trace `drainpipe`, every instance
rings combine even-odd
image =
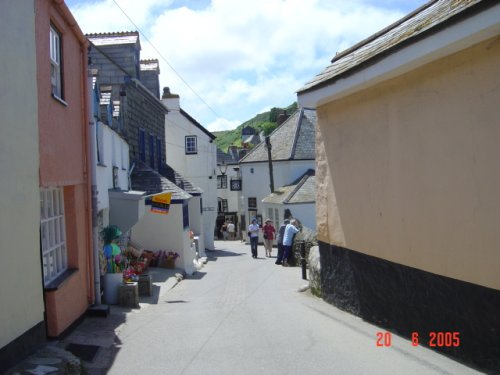
[[[88,109],[89,115],[88,128],[90,148],[91,189],[92,215],[92,239],[93,259],[94,273],[93,271],[94,297],[94,302],[97,306],[101,304],[100,264],[98,243],[98,237],[97,206],[97,181],[96,162],[97,144],[96,139],[97,133],[96,120],[93,116],[93,101],[91,98],[91,90],[92,78],[88,74],[87,81],[88,93],[87,97],[89,102]]]
[[[131,174],[133,171],[135,167],[135,162],[133,162],[128,173],[128,190],[132,190],[131,185]]]

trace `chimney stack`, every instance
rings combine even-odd
[[[180,98],[178,94],[172,94],[169,87],[165,87],[163,88],[162,101],[163,103],[169,111],[180,111]]]

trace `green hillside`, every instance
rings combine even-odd
[[[279,108],[275,107],[266,112],[258,114],[251,119],[243,123],[233,130],[227,131],[212,132],[216,137],[215,142],[220,149],[226,152],[231,145],[241,146],[241,132],[244,127],[249,126],[256,128],[258,132],[263,131],[265,135],[270,134],[277,126],[278,115],[285,109],[289,115],[293,113],[297,110],[297,104],[295,101],[294,103],[285,108]]]

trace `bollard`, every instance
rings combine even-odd
[[[303,240],[300,245],[301,262],[302,274],[302,279],[307,280],[306,269],[306,256],[305,247],[305,243]]]

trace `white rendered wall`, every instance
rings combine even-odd
[[[240,201],[241,191],[230,191],[230,184],[231,178],[237,179],[239,173],[233,169],[238,165],[229,165],[226,170],[227,182],[227,189],[217,189],[217,197],[222,199],[226,199],[228,202],[228,212],[240,212]],[[220,171],[218,169],[216,174],[220,175]]]
[[[105,208],[109,208],[109,203],[108,190],[113,188],[113,166],[118,167],[118,186],[120,190],[129,190],[128,181],[129,157],[129,147],[126,141],[107,125],[99,121],[98,131],[100,154],[100,162],[97,163],[96,173],[97,179],[97,207],[99,211]],[[97,161],[97,154],[94,159]]]
[[[262,215],[265,221],[266,211],[263,210],[263,205],[262,200],[271,193],[269,179],[269,169],[267,161],[266,163],[246,163],[240,165],[243,182],[243,187],[242,192],[244,204],[241,208],[245,212],[247,228],[249,224],[248,207],[248,197],[255,197],[257,201],[257,215]],[[315,165],[315,160],[310,160],[306,161],[291,161],[273,162],[274,188],[290,184],[299,178],[309,169],[314,169]]]
[[[0,349],[36,325],[44,320],[44,310],[39,237],[40,214],[39,175],[39,152],[36,61],[35,50],[35,25],[33,1],[17,1],[11,0],[1,2],[0,23],[0,49],[5,52],[0,55],[0,83],[5,91],[0,102],[0,175],[0,246],[2,257],[0,264],[0,317]]]
[[[204,225],[203,220],[205,215],[200,215],[201,197],[193,197],[189,202],[189,220],[190,228],[198,238],[199,254],[200,257],[206,257],[205,249],[204,234],[203,236]]]
[[[216,168],[216,146],[214,142],[211,142],[210,137],[194,124],[186,117],[180,113],[179,106],[179,98],[174,99],[163,99],[162,101],[169,111],[165,118],[166,158],[167,164],[196,186],[203,190],[202,200],[203,202],[203,228],[204,245],[206,249],[214,250],[214,230],[216,222],[217,212],[217,191]],[[193,135],[197,136],[198,154],[186,155],[185,150],[185,135]]]
[[[171,204],[169,214],[165,215],[150,212],[150,206],[146,206],[146,213],[136,225],[131,228],[131,240],[145,249],[153,251],[162,250],[179,252],[180,257],[176,262],[176,266],[185,270],[186,273],[193,274],[195,270],[193,263],[195,259],[196,255],[191,246],[188,232],[189,228],[183,229],[183,217],[182,204]]]

